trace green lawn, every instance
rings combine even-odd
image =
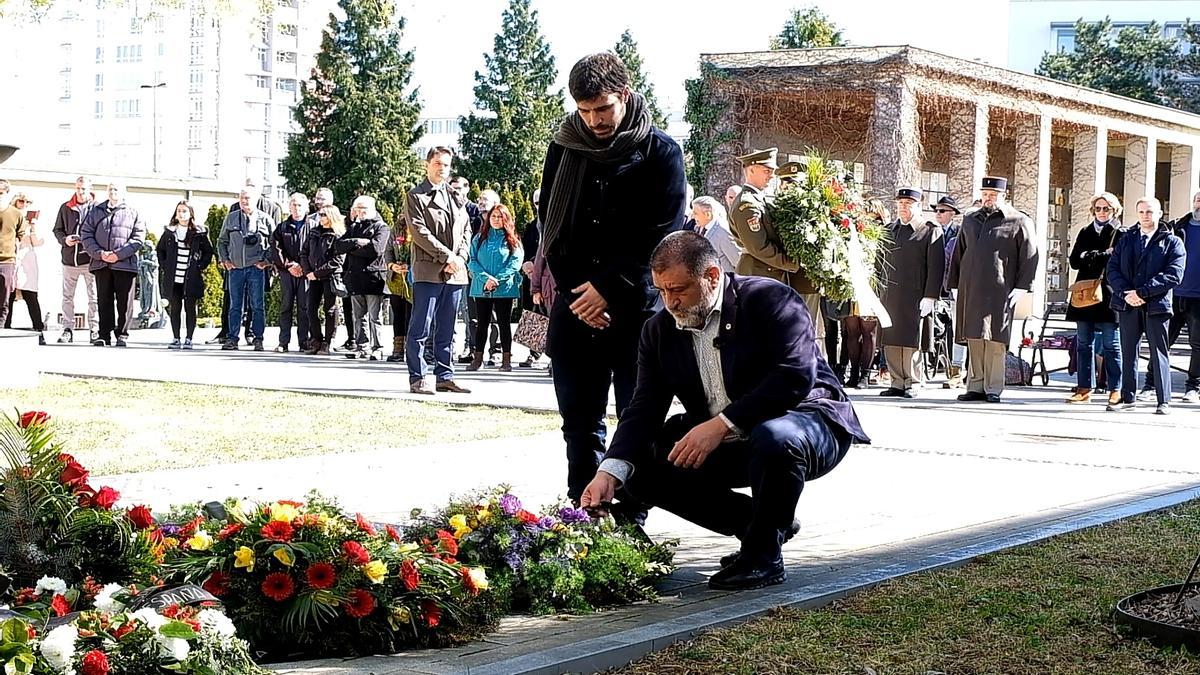
[[[905,577],[815,611],[776,610],[770,616],[736,628],[719,630],[652,655],[618,672],[628,675],[673,675],[687,673],[828,673],[928,675],[1085,673],[1128,674],[1155,673],[1200,673],[1200,658],[1161,650],[1118,634],[1108,615],[1115,601],[1136,591],[1182,581],[1200,546],[1200,502],[1193,501],[1178,508],[1056,538],[1047,542],[987,556],[963,567]]]
[[[0,407],[11,414],[13,410],[43,410],[53,415],[64,447],[98,475],[231,462],[417,446],[426,444],[528,435],[558,429],[561,423],[557,414],[478,406],[460,407],[432,402],[346,397],[173,383],[45,376],[34,389],[0,389]]]

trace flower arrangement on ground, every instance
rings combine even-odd
[[[140,506],[127,511],[114,509],[120,493],[110,487],[92,488],[87,469],[54,442],[52,419],[45,412],[27,412],[14,418],[5,415],[0,421],[0,454],[6,463],[0,469],[0,526],[5,534],[0,539],[0,564],[18,585],[32,585],[37,578],[49,573],[75,584],[88,576],[105,582],[148,578],[155,568],[154,545],[148,527],[149,511]]]
[[[674,541],[655,544],[634,528],[619,526],[609,517],[594,521],[585,511],[560,504],[540,513],[528,510],[517,497],[501,486],[474,496],[456,500],[431,515],[416,514],[416,523],[407,531],[410,538],[426,540],[453,540],[460,561],[488,569],[502,602],[514,610],[538,613],[591,611],[599,607],[657,598],[654,584],[672,571]]]
[[[876,288],[876,256],[887,233],[886,227],[866,211],[863,196],[850,176],[841,177],[832,162],[810,151],[805,172],[799,175],[797,181],[783,183],[772,201],[768,202],[768,210],[787,254],[798,262],[822,296],[838,302],[853,299],[863,291],[856,288],[852,276],[862,272],[871,288]]]
[[[222,601],[235,624],[254,649],[275,658],[320,655],[387,653],[408,647],[456,644],[494,627],[497,618],[486,595],[488,580],[485,570],[458,563],[452,539],[421,543],[404,541],[395,526],[377,526],[361,516],[345,516],[335,504],[311,493],[305,502],[279,501],[266,504],[226,501],[224,518],[207,516],[198,507],[182,514],[191,517],[182,525],[162,528],[167,550],[165,569],[199,585]]]

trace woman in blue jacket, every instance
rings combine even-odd
[[[1162,215],[1161,203],[1153,197],[1144,197],[1135,204],[1139,226],[1129,230],[1119,238],[1107,265],[1107,276],[1112,289],[1111,307],[1118,312],[1121,344],[1122,368],[1121,403],[1108,405],[1107,410],[1128,410],[1135,407],[1136,372],[1141,336],[1145,333],[1150,353],[1150,359],[1155,365],[1155,388],[1158,405],[1156,413],[1162,415],[1169,413],[1170,390],[1167,331],[1172,312],[1173,289],[1181,282],[1186,262],[1186,252],[1182,242],[1161,219]]]
[[[512,346],[511,317],[514,300],[520,296],[521,283],[519,274],[523,258],[522,244],[515,231],[515,220],[505,205],[497,205],[488,214],[479,232],[471,241],[468,266],[471,276],[470,295],[476,302],[478,320],[474,344],[479,348],[487,346],[488,328],[494,315],[498,328],[503,355],[500,371],[511,371],[511,350]],[[479,370],[482,365],[484,353],[478,349],[473,352],[471,364],[467,368],[468,372]]]

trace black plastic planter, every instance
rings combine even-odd
[[[1136,636],[1147,638],[1156,645],[1171,647],[1186,647],[1191,653],[1200,653],[1200,631],[1135,615],[1128,611],[1129,607],[1150,596],[1159,595],[1172,595],[1178,593],[1185,584],[1174,584],[1153,589],[1145,590],[1122,599],[1116,605],[1113,615],[1115,621],[1119,624],[1127,626]]]

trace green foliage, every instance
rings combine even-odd
[[[1200,113],[1200,25],[1187,20],[1182,28],[1180,39],[1183,44],[1187,44],[1188,48],[1179,58],[1177,65],[1178,72],[1180,79],[1170,105],[1191,112]]]
[[[294,113],[302,131],[290,138],[282,172],[288,181],[289,189],[312,194],[319,187],[330,187],[337,203],[347,203],[362,193],[397,204],[405,186],[424,176],[421,164],[411,149],[423,132],[418,122],[420,108],[415,89],[408,91],[412,75],[413,52],[399,47],[406,21],[396,16],[394,0],[338,0],[346,19],[342,20],[331,14],[312,73]]]
[[[623,61],[630,75],[631,88],[644,96],[650,115],[655,126],[665,130],[667,126],[667,117],[660,109],[651,84],[643,68],[643,60],[636,41],[632,37],[631,32],[627,29],[621,36],[613,51]]]
[[[770,48],[774,50],[831,47],[844,46],[848,43],[843,38],[841,29],[831,22],[821,10],[815,7],[809,7],[802,9],[794,9],[792,15],[787,21],[781,31],[770,39]]]
[[[511,0],[508,9],[504,12],[502,30],[495,36],[493,54],[484,54],[485,72],[476,72],[475,105],[483,114],[472,113],[461,119],[460,149],[463,157],[455,172],[479,183],[517,182],[538,186],[548,144],[564,113],[562,89],[552,90],[557,73],[554,59],[540,29],[537,12],[531,9],[531,0]]]
[[[691,131],[683,147],[688,158],[687,171],[688,182],[702,191],[709,171],[716,160],[716,151],[719,146],[737,138],[732,131],[717,132],[716,126],[729,105],[716,102],[710,93],[709,84],[712,80],[728,78],[723,72],[708,64],[702,64],[700,77],[686,81],[687,102],[684,119],[691,125]]]
[[[1128,26],[1115,31],[1110,19],[1098,22],[1077,21],[1075,25],[1075,50],[1071,52],[1046,53],[1037,69],[1036,74],[1111,93],[1163,105],[1180,104],[1180,91],[1176,69],[1180,59],[1178,38],[1164,36],[1160,25],[1152,21],[1144,26]]]
[[[203,318],[217,318],[216,325],[222,325],[224,321],[222,313],[223,278],[216,257],[217,243],[224,220],[228,213],[228,206],[214,204],[210,207],[205,220],[205,227],[214,251],[214,260],[202,274],[205,284],[205,291],[204,295],[197,304],[197,316]]]

